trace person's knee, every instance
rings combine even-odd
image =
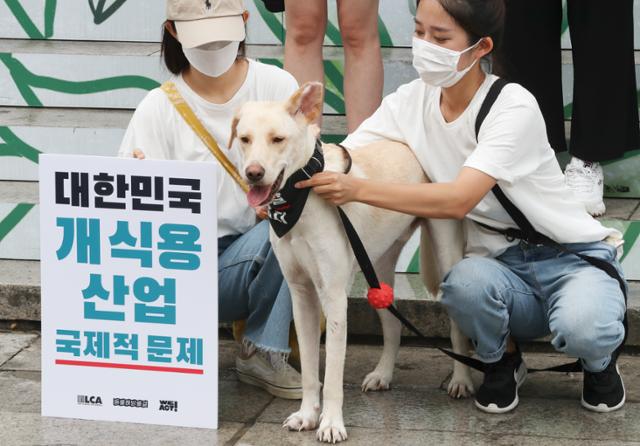
[[[491,260],[483,258],[467,258],[457,263],[447,275],[441,287],[442,293],[441,303],[450,311],[454,309],[454,313],[459,311],[468,312],[475,312],[479,306],[485,305],[486,299],[497,297],[493,291],[492,268]]]
[[[304,15],[298,15],[287,22],[287,27],[286,34],[287,42],[299,47],[305,47],[311,45],[316,45],[321,46],[324,39],[327,21],[326,17],[320,14],[309,13]]]
[[[360,21],[357,17],[353,18],[351,17],[340,20],[340,31],[345,51],[358,54],[368,49],[379,49],[380,46],[377,26],[367,26]]]
[[[565,314],[555,316],[550,322],[550,327],[552,334],[552,344],[556,349],[569,355],[585,359],[602,358],[610,355],[622,341],[624,334],[624,328],[621,321],[599,321],[598,314],[591,314],[583,309],[575,308]]]

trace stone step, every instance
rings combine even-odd
[[[167,78],[169,74],[160,62],[160,48],[158,43],[65,41],[56,40],[36,41],[25,39],[0,39],[0,53],[5,54],[4,64],[11,64],[13,71],[9,70],[6,76],[8,82],[0,85],[0,105],[34,105],[48,107],[109,108],[133,109],[144,96],[146,90]],[[396,90],[398,86],[415,79],[417,75],[412,65],[411,47],[382,48],[385,77],[384,82],[384,95]],[[344,78],[344,48],[327,46],[323,48],[327,85],[332,95],[327,94],[326,111],[330,113],[344,113],[342,89]],[[107,92],[89,94],[67,94],[68,84],[61,91],[58,85],[51,84],[50,79],[75,82],[82,80],[91,83],[98,79],[112,79],[119,76],[135,76],[127,80],[127,91],[119,91],[124,86],[110,83],[99,88],[108,88]],[[247,45],[247,56],[282,66],[284,48],[279,45]],[[564,50],[562,55],[565,102],[570,104],[573,80],[571,51]],[[31,81],[32,76],[40,80],[38,87],[44,89],[26,97],[21,92]],[[640,52],[635,52],[636,70],[640,73]],[[68,75],[73,70],[74,76]]]
[[[133,110],[119,109],[74,108],[66,107],[44,108],[34,108],[18,106],[0,106],[0,120],[3,126],[18,127],[34,127],[76,129],[116,129],[121,130],[123,136],[133,114]],[[342,115],[325,114],[322,123],[322,133],[330,135],[347,135],[346,117]],[[112,149],[117,152],[118,147]]]
[[[128,42],[69,40],[43,40],[21,39],[0,39],[0,52],[30,54],[90,55],[111,56],[160,56],[160,43],[154,42]],[[276,58],[280,59],[284,57],[284,49],[283,45],[247,44],[247,56],[254,58]],[[411,47],[407,46],[398,46],[394,47],[382,47],[383,61],[400,61],[411,64],[413,59]],[[326,45],[323,49],[323,55],[325,59],[344,59],[344,51],[343,47]],[[566,48],[561,51],[563,64],[568,65],[573,63],[572,50]],[[640,66],[640,49],[634,50],[635,64]]]
[[[40,261],[0,260],[0,321],[40,321]],[[398,309],[428,338],[449,338],[449,321],[444,307],[432,296],[427,293],[418,274],[396,274],[394,290]],[[381,335],[381,327],[376,313],[368,304],[366,297],[367,286],[362,275],[358,274],[349,295],[348,331],[350,335],[373,336]],[[630,282],[629,303],[629,310],[628,314],[630,331],[627,343],[631,346],[640,347],[640,282]],[[408,330],[404,329],[403,336],[413,336]]]

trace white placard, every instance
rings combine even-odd
[[[212,163],[120,159],[94,156],[42,155],[40,159],[40,201],[42,316],[42,415],[49,416],[210,428],[217,428],[218,378],[217,248],[215,195],[216,187],[215,169]]]

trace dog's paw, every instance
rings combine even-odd
[[[471,379],[471,376],[467,373],[463,374],[459,374],[453,373],[452,377],[447,387],[447,391],[450,397],[458,399],[463,398],[467,398],[471,396],[475,393],[474,385]]]
[[[341,415],[327,415],[323,413],[320,418],[321,421],[316,436],[319,441],[333,444],[347,440],[347,434],[342,417]]]
[[[318,424],[319,418],[318,413],[319,407],[318,410],[304,411],[306,410],[300,410],[291,414],[283,423],[283,428],[293,431],[311,430],[316,428]]]
[[[363,392],[374,391],[389,390],[392,378],[391,374],[382,373],[376,370],[374,370],[367,375],[364,379],[361,388]]]

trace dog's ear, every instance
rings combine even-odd
[[[316,82],[307,82],[292,95],[287,102],[286,107],[287,111],[293,116],[300,114],[305,118],[307,122],[313,122],[321,115],[323,103],[323,87],[322,83]]]
[[[231,129],[231,133],[228,145],[228,149],[230,150],[232,146],[234,140],[237,136],[237,126],[239,122],[240,118],[240,114],[238,110],[234,116],[232,120]]]

